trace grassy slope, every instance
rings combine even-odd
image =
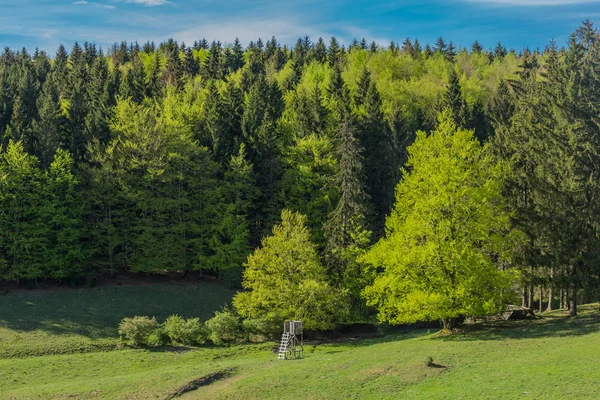
[[[233,376],[184,395],[185,399],[254,398],[319,398],[336,399],[359,398],[503,398],[597,398],[600,391],[600,372],[596,365],[600,355],[600,314],[596,308],[586,307],[578,318],[568,319],[558,312],[537,321],[514,322],[482,327],[462,335],[436,337],[426,331],[413,331],[360,342],[307,346],[305,359],[294,361],[277,361],[268,344],[166,351],[131,350],[0,359],[0,398],[140,398],[164,398],[189,381],[228,367],[236,368]],[[176,301],[182,288],[165,292],[164,302]],[[134,307],[126,304],[132,296],[122,295],[118,309]],[[423,361],[430,355],[440,367],[427,367]],[[180,312],[196,309],[182,300]],[[117,317],[104,316],[112,325]],[[81,330],[87,326],[80,318]],[[150,303],[138,307],[150,309]],[[53,319],[47,318],[47,324],[54,324]]]
[[[121,318],[139,315],[155,316],[161,321],[170,315],[177,313],[186,317],[199,317],[204,320],[210,318],[215,310],[230,302],[233,292],[215,283],[204,283],[196,285],[157,285],[124,287],[108,287],[93,289],[66,290],[51,292],[36,291],[17,293],[0,296],[0,358],[87,352],[103,350],[114,350],[117,344],[117,328]]]

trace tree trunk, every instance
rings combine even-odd
[[[533,301],[533,291],[534,293],[533,285],[530,285],[528,289],[528,307],[531,308],[532,312],[534,310]]]
[[[540,313],[543,312],[543,286],[540,285],[539,290],[539,305],[538,309]]]
[[[522,293],[522,307],[528,307],[527,300],[527,290],[526,286],[523,286]]]
[[[576,296],[572,296],[572,298],[570,302],[569,312],[569,316],[572,317],[577,316],[577,301]]]
[[[443,320],[442,318],[443,330],[443,331],[447,332],[451,332],[455,329],[456,325],[456,319],[454,318],[444,318]]]
[[[564,288],[561,286],[559,290],[559,309],[563,309],[564,307]]]
[[[571,283],[572,290],[571,295],[571,300],[569,306],[569,317],[573,317],[577,315],[577,287],[576,278],[577,270],[575,264],[573,267],[572,285]]]
[[[554,268],[551,268],[550,273],[550,282],[548,290],[548,305],[546,311],[552,311],[553,309],[554,293],[553,289],[554,277]]]

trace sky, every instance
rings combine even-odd
[[[553,38],[560,45],[565,45],[571,32],[586,18],[600,23],[600,0],[400,0],[396,1],[340,0],[122,0],[0,0],[0,47],[40,49],[53,53],[61,43],[70,48],[75,41],[92,42],[103,47],[123,40],[144,42],[151,40],[158,42],[170,38],[190,44],[201,38],[230,43],[237,37],[245,44],[260,37],[268,39],[275,35],[280,43],[293,45],[298,37],[307,35],[312,38],[336,36],[343,43],[350,43],[354,37],[387,45],[391,41],[402,42],[405,38],[418,39],[422,44],[433,43],[439,35],[459,46],[470,46],[476,38],[485,48],[492,48],[500,41],[509,48],[542,48]]]

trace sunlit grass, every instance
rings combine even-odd
[[[600,355],[600,313],[597,305],[582,307],[579,317],[568,319],[563,311],[546,314],[541,319],[466,326],[461,334],[442,336],[426,330],[413,330],[372,339],[326,344],[306,344],[304,360],[278,361],[270,343],[236,346],[146,350],[137,349],[0,359],[0,398],[86,398],[129,399],[166,398],[187,383],[217,371],[232,369],[231,376],[183,395],[186,399],[353,399],[505,399],[528,398],[559,399],[596,399],[600,390],[600,372],[596,366]],[[90,300],[81,307],[97,307],[101,312],[91,319],[82,311],[79,318],[64,319],[65,313],[39,315],[44,323],[32,321],[36,314],[31,312],[9,318],[13,328],[17,328],[20,320],[27,328],[2,330],[21,337],[22,347],[34,342],[37,348],[43,349],[42,339],[34,335],[48,335],[48,345],[53,348],[65,336],[64,346],[71,353],[79,353],[77,336],[91,341],[112,340],[107,334],[113,332],[121,314],[99,319],[111,307],[96,305]],[[152,298],[182,308],[176,311],[163,305],[165,314],[176,312],[190,316],[200,305],[190,305],[189,289],[171,287],[158,289],[164,295],[152,291]],[[145,309],[159,311],[154,304],[139,305],[139,300],[150,299],[141,293],[128,295],[126,287],[114,298],[122,303],[119,308],[129,315]],[[18,295],[10,300],[10,295],[1,299],[6,304],[21,304],[24,310],[28,301],[36,304],[36,295]],[[60,301],[67,302],[70,295],[77,297],[77,292],[64,292]],[[78,334],[67,334],[68,329],[78,330]]]

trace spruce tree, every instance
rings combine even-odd
[[[328,61],[330,66],[333,67],[338,67],[341,60],[341,51],[340,46],[338,41],[335,37],[331,36],[330,44],[328,50]]]
[[[458,126],[467,128],[469,120],[469,113],[467,104],[462,94],[462,90],[458,76],[453,67],[450,70],[446,92],[444,94],[442,104],[442,108],[449,108],[452,112],[453,117]]]
[[[325,43],[322,37],[320,37],[315,46],[314,53],[314,58],[317,62],[321,63],[325,63],[327,60],[327,48]]]
[[[148,81],[146,86],[147,90],[146,96],[152,98],[158,98],[162,95],[163,87],[162,69],[161,64],[161,59],[160,55],[157,51],[154,55],[153,60],[152,66],[150,72],[148,76]]]
[[[35,135],[38,139],[35,154],[38,158],[43,168],[47,168],[53,160],[56,152],[59,147],[63,146],[67,138],[66,133],[66,120],[61,108],[59,97],[59,91],[55,80],[52,75],[43,86],[41,94],[37,101],[38,113],[38,117],[33,123],[32,129],[35,131]]]
[[[366,220],[368,196],[365,191],[364,182],[364,172],[362,150],[357,135],[355,122],[350,110],[350,97],[348,89],[344,84],[337,94],[338,122],[335,139],[336,153],[338,161],[338,171],[335,177],[335,183],[339,190],[339,200],[335,208],[330,214],[324,228],[326,240],[326,258],[332,279],[339,284],[351,289],[354,298],[358,295],[360,276],[360,267],[355,261],[356,255],[369,244],[370,233],[366,227]]]
[[[371,79],[369,71],[364,69],[359,81],[355,102],[357,109],[356,114],[357,137],[359,145],[362,149],[361,154],[364,166],[365,190],[373,207],[370,217],[370,226],[377,236],[382,236],[385,219],[393,203],[393,190],[395,183],[393,179],[394,173],[393,169],[395,164],[392,159],[392,146],[391,133],[385,123],[382,108],[382,102],[375,84]]]
[[[439,37],[436,41],[434,51],[436,53],[445,53],[447,45],[443,37]]]

